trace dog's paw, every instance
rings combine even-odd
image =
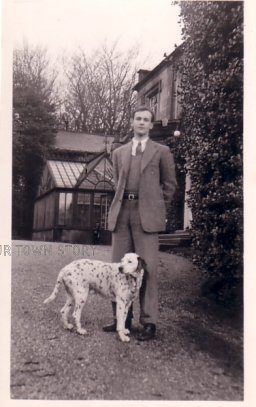
[[[125,328],[123,332],[124,332],[125,335],[129,335],[130,334],[130,330],[126,328]]]
[[[118,333],[119,337],[122,342],[128,342],[130,341],[130,337],[126,335],[125,334],[122,330],[122,333],[120,330]]]
[[[86,335],[87,333],[86,329],[82,328],[78,329],[77,328],[77,333],[81,335]]]

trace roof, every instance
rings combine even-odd
[[[99,153],[105,151],[105,141],[109,145],[113,143],[114,138],[113,136],[109,136],[89,134],[83,133],[63,131],[58,131],[56,135],[55,140],[54,147],[58,149],[64,150],[75,151],[80,151],[92,153]]]
[[[95,170],[103,179],[104,177],[104,172],[105,174],[105,179],[108,181],[114,182],[113,179],[113,169],[112,165],[108,159],[104,160],[101,160],[97,166],[96,165]]]
[[[183,44],[179,45],[181,46],[176,47],[174,51],[165,57],[156,67],[149,71],[149,73],[144,76],[133,88],[133,90],[139,91],[140,88],[159,71],[164,67],[169,65],[172,63],[172,59],[177,56],[181,54],[183,48]],[[146,70],[139,70],[141,71],[145,71],[146,73]]]
[[[47,165],[49,169],[56,187],[71,188],[75,187],[78,179],[82,172],[86,167],[85,163],[67,161],[47,160]]]
[[[88,166],[86,163],[58,160],[47,160],[47,167],[53,181],[54,187],[61,188],[78,188],[82,189],[87,188],[100,188],[100,184],[108,183],[112,189],[113,185],[113,180],[112,165],[109,159],[103,153],[100,157],[96,157]],[[44,189],[42,192],[46,192]]]

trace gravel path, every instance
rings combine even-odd
[[[129,344],[122,344],[116,335],[102,332],[102,326],[111,321],[111,306],[109,301],[96,294],[90,295],[82,318],[89,335],[83,337],[62,328],[59,311],[65,300],[63,289],[55,302],[45,306],[43,301],[51,292],[60,268],[75,258],[89,257],[110,262],[111,249],[107,246],[85,246],[50,243],[14,241],[12,251],[12,324],[11,347],[11,395],[12,399],[108,400],[243,400],[242,310],[240,306],[224,307],[200,296],[200,286],[202,282],[202,274],[195,270],[189,260],[174,254],[161,253],[159,271],[160,315],[157,334],[157,340],[141,343],[132,336]],[[136,301],[134,323],[136,331],[140,329],[138,318],[139,307]]]

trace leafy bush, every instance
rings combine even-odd
[[[195,250],[194,262],[213,275],[238,277],[242,274],[243,256],[243,169],[242,158],[243,136],[243,2],[181,2],[180,6],[183,25],[184,53],[180,68],[183,76],[181,98],[183,110],[181,125],[182,140],[177,147],[179,155],[187,160],[186,170],[190,172],[192,184],[189,200],[193,216],[193,246]]]
[[[167,222],[166,229],[168,233],[172,233],[178,230],[182,230],[183,228],[184,205],[185,193],[185,180],[184,161],[179,155],[172,140],[167,140],[167,144],[169,145],[174,156],[174,160],[176,165],[176,170],[177,188],[174,196],[172,201],[169,205],[167,212]]]

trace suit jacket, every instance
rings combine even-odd
[[[166,212],[167,206],[171,201],[176,188],[175,166],[172,153],[168,147],[155,142],[149,139],[146,144],[142,159],[139,189],[139,211],[142,227],[145,232],[155,232],[164,231],[166,227]],[[131,159],[132,141],[113,151],[112,162],[113,160],[113,173],[116,192],[110,208],[108,220],[109,230],[114,231],[116,226],[119,213],[121,208],[123,196],[129,171]]]

